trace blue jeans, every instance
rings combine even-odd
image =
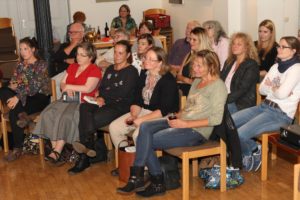
[[[176,147],[195,146],[204,143],[206,140],[200,133],[190,128],[171,128],[168,124],[167,119],[162,119],[158,120],[141,123],[136,145],[136,157],[134,162],[134,166],[147,166],[151,175],[158,175],[162,173],[158,159],[155,152],[156,149],[167,149]]]
[[[292,119],[285,114],[287,113],[282,112],[280,109],[271,107],[269,105],[262,103],[260,105],[242,110],[232,115],[233,120],[237,128],[240,140],[242,152],[243,156],[248,156],[252,155],[252,152],[258,147],[255,141],[251,139],[260,135],[264,132],[269,131],[275,131],[279,130],[281,126],[287,125],[292,123]]]
[[[232,103],[227,104],[228,110],[230,113],[232,115],[237,112],[238,112],[238,109],[235,103],[234,102]]]

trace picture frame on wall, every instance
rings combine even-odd
[[[184,0],[169,0],[169,3],[174,4],[183,4],[184,2]]]

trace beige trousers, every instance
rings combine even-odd
[[[134,143],[136,143],[136,141],[139,131],[139,127],[132,126],[128,126],[125,122],[126,119],[130,117],[130,113],[127,113],[110,123],[109,128],[110,135],[113,143],[116,148],[118,148],[120,142],[124,140],[127,140],[126,134],[132,131],[134,131],[133,136]],[[145,109],[142,108],[141,112],[139,113],[138,117],[143,116],[152,112],[152,111]],[[120,145],[121,147],[126,145],[126,143]]]

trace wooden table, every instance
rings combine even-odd
[[[113,41],[111,38],[110,40],[105,42],[103,41],[97,41],[93,42],[93,44],[96,48],[97,49],[109,48],[113,46]],[[167,45],[166,36],[159,35],[157,36],[153,36],[156,37],[161,40],[164,50],[167,52]],[[131,38],[130,41],[131,45],[132,44],[136,41],[136,38]]]

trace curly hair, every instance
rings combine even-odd
[[[214,36],[214,40],[215,44],[219,44],[217,43],[219,42],[221,37],[228,38],[226,33],[225,32],[223,28],[219,22],[214,20],[210,20],[208,21],[207,21],[203,23],[203,27],[211,29],[213,29],[214,33],[215,33]]]
[[[248,58],[255,60],[258,64],[259,62],[259,60],[256,48],[255,47],[251,37],[248,34],[240,32],[236,32],[238,33],[234,33],[231,37],[229,47],[229,53],[228,58],[226,62],[229,63],[231,63],[235,61],[237,56],[232,53],[232,47],[233,43],[236,39],[240,39],[242,40],[246,47],[246,51],[244,60]]]

